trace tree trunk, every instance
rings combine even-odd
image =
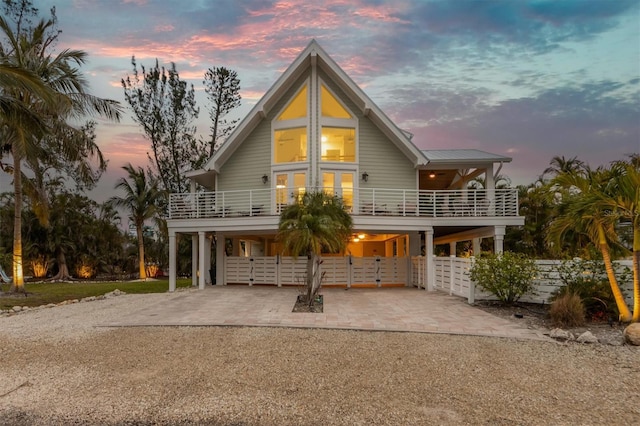
[[[640,227],[635,225],[633,240],[633,251],[632,260],[634,291],[634,301],[632,322],[640,322]]]
[[[12,283],[10,291],[13,292],[25,293],[23,270],[23,258],[22,247],[21,224],[22,202],[21,157],[17,152],[14,144],[12,151],[14,166],[13,174],[15,203],[14,210],[14,223],[13,246],[12,266],[13,272]]]
[[[308,254],[306,277],[305,284],[306,302],[311,305],[313,286],[313,279],[314,259],[315,255],[312,253]]]
[[[600,226],[598,230],[600,240],[599,244],[605,266],[605,268],[616,304],[620,314],[619,319],[620,321],[627,322],[631,320],[632,316],[631,314],[617,282],[613,269],[609,251],[604,231]]]
[[[136,230],[138,239],[139,259],[139,279],[146,280],[145,256],[144,246],[143,233],[143,224],[136,225]]]
[[[69,272],[68,267],[66,261],[66,257],[63,249],[59,249],[59,253],[57,257],[58,267],[58,271],[55,276],[54,275],[49,281],[54,281],[73,280]]]

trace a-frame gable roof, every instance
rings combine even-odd
[[[286,70],[240,123],[228,138],[209,160],[204,167],[205,170],[219,171],[222,166],[231,156],[244,140],[269,113],[284,94],[288,91],[298,78],[302,75],[314,64],[320,67],[340,88],[361,111],[367,117],[405,154],[416,167],[428,161],[423,154],[410,140],[406,133],[399,129],[370,99],[320,46],[316,41],[312,40],[308,45]]]

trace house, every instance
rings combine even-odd
[[[419,150],[411,140],[412,135],[398,128],[368,97],[315,41],[311,41],[204,166],[187,174],[191,182],[190,193],[170,195],[168,224],[170,259],[170,291],[176,288],[176,234],[192,236],[193,282],[201,288],[209,281],[213,253],[215,261],[215,283],[220,284],[237,283],[287,285],[301,282],[306,260],[283,256],[275,239],[281,210],[306,190],[321,189],[341,196],[352,214],[355,232],[346,254],[341,256],[328,255],[322,264],[326,284],[357,285],[412,285],[431,289],[437,279],[434,246],[448,243],[454,256],[456,242],[473,241],[474,252],[478,252],[480,238],[494,237],[495,251],[501,252],[506,227],[525,223],[518,213],[517,191],[513,189],[495,189],[494,176],[510,158],[476,150]],[[468,182],[477,177],[484,177],[485,189],[468,189]]]

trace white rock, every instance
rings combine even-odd
[[[640,346],[640,323],[634,323],[626,327],[624,331],[624,337],[626,342],[632,345]]]
[[[22,309],[22,307],[20,306],[13,306],[12,310],[15,312],[20,312]]]
[[[550,335],[551,338],[554,338],[560,340],[565,340],[570,341],[575,340],[575,336],[571,333],[565,330],[558,328],[554,328],[556,329],[551,330]]]
[[[576,338],[577,342],[582,343],[598,343],[598,340],[595,335],[593,335],[590,331],[586,331]]]

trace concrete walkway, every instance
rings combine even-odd
[[[412,288],[353,288],[348,290],[337,288],[328,288],[321,290],[324,297],[324,313],[295,313],[291,312],[299,289],[255,286],[208,286],[205,290],[178,291],[141,308],[136,312],[122,316],[118,321],[107,323],[102,326],[257,326],[344,329],[458,334],[542,340],[548,340],[539,331],[531,330],[468,305],[464,299],[437,292],[429,292]]]

